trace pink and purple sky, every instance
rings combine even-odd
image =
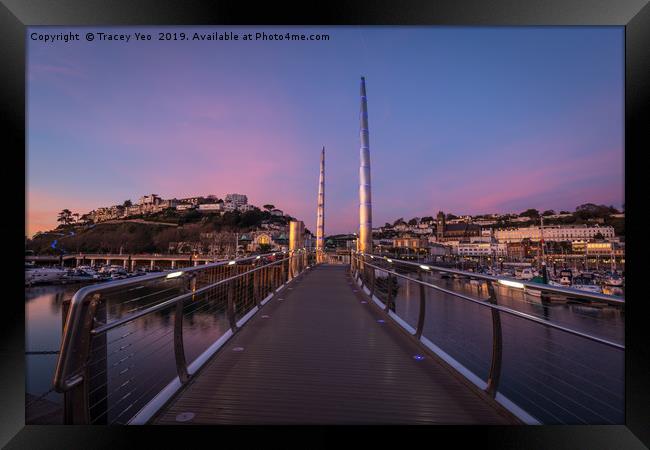
[[[444,211],[462,214],[523,211],[528,208],[570,210],[587,201],[620,207],[624,202],[624,31],[622,27],[476,27],[220,27],[110,28],[110,32],[150,32],[155,40],[144,42],[86,42],[84,33],[108,29],[31,27],[28,33],[28,104],[26,235],[56,227],[57,213],[64,208],[81,213],[153,192],[165,198],[243,192],[255,206],[271,203],[315,229],[320,148],[326,147],[326,234],[354,232],[358,229],[359,77],[367,77],[374,224]],[[203,41],[155,41],[158,31],[205,31],[329,33],[330,41]],[[83,41],[53,44],[29,39],[31,32],[68,32],[79,32]]]

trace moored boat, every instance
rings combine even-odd
[[[67,273],[67,271],[63,269],[59,268],[44,268],[41,267],[37,268],[27,268],[25,271],[25,283],[29,285],[35,284],[50,283],[54,283],[62,281]]]

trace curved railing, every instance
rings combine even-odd
[[[64,394],[64,424],[144,424],[185,384],[222,345],[280,289],[315,262],[313,254],[303,249],[289,254],[281,252],[207,264],[166,273],[154,274],[85,287],[74,294],[66,317],[53,383],[54,389]]]
[[[622,329],[604,336],[597,334],[607,319],[597,318],[599,314],[622,318],[625,302],[623,298],[562,287],[492,276],[388,258],[384,256],[353,253],[351,270],[357,282],[388,315],[430,351],[439,356],[465,377],[526,423],[624,423],[624,347]],[[466,281],[440,279],[440,273],[462,276]],[[525,293],[533,290],[539,292],[539,301],[530,301]],[[553,316],[559,309],[564,315],[556,321]],[[561,299],[572,298],[576,303],[568,305]],[[594,311],[581,312],[581,308]]]

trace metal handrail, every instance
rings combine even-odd
[[[372,299],[382,306],[386,314],[406,330],[420,343],[446,360],[464,376],[497,401],[527,423],[539,423],[536,419],[499,393],[499,381],[501,377],[503,352],[503,338],[500,314],[503,313],[523,319],[619,350],[625,351],[624,345],[547,321],[529,314],[506,307],[497,304],[497,297],[493,282],[498,282],[501,278],[427,265],[386,258],[353,251],[350,269],[354,277],[367,289]],[[486,382],[481,381],[477,376],[422,335],[426,310],[425,287],[433,289],[487,308],[491,311],[492,321],[492,354],[490,367]],[[386,273],[390,281],[392,275],[416,283],[420,288],[420,304],[416,330],[409,326],[394,311],[390,311],[395,302],[391,303],[391,282],[388,283],[387,299],[385,306],[380,299],[374,299],[375,270]],[[434,270],[455,273],[487,280],[489,298],[484,300],[475,298],[421,280],[421,274]],[[390,267],[383,267],[373,263],[375,259],[396,265],[405,264],[417,269],[417,278],[400,273]],[[612,300],[611,297],[553,287],[549,291],[591,298]],[[523,285],[545,290],[546,285],[524,282]],[[616,305],[624,301],[614,298]]]
[[[412,278],[407,276],[367,262],[363,263],[368,266],[401,278],[406,279],[420,285],[428,287],[482,306],[512,315],[531,321],[578,336],[616,348],[623,350],[626,348],[623,345],[582,332],[565,327],[539,318],[532,315],[499,305],[478,299],[429,283],[419,279]]]
[[[185,384],[191,376],[185,359],[182,332],[182,307],[185,300],[206,292],[215,287],[230,284],[227,313],[231,326],[230,330],[218,342],[235,333],[241,325],[255,310],[265,303],[256,299],[254,308],[237,323],[235,319],[233,305],[234,300],[233,282],[273,266],[288,264],[288,271],[282,270],[274,285],[289,282],[309,266],[309,252],[303,249],[290,252],[279,252],[223,261],[157,274],[153,274],[125,280],[120,280],[99,285],[85,287],[76,292],[71,301],[65,322],[60,350],[53,381],[53,386],[56,391],[64,393],[64,417],[66,423],[88,423],[90,419],[88,405],[88,368],[91,356],[91,342],[93,338],[103,335],[109,331],[157,311],[176,306],[174,325],[174,348],[178,377],[175,383],[180,382],[179,386]],[[115,292],[134,285],[157,280],[167,280],[180,283],[181,294],[109,323],[96,322],[95,316],[99,295],[108,292]],[[260,266],[215,282],[196,288],[197,273],[218,267],[258,262],[263,262]],[[268,262],[267,257],[282,255],[281,259]],[[197,360],[191,366],[198,364]]]
[[[72,384],[66,381],[66,371],[73,341],[80,338],[84,344],[89,344],[89,336],[80,336],[86,334],[79,328],[92,329],[91,324],[83,324],[84,316],[88,319],[89,314],[82,314],[88,310],[89,297],[93,294],[97,295],[101,292],[149,281],[166,279],[170,273],[164,272],[156,274],[152,274],[130,279],[118,280],[99,285],[86,286],[78,290],[72,297],[64,327],[59,356],[54,373],[53,386],[59,392],[63,392],[82,381],[76,376]],[[174,272],[184,274],[232,264],[238,264],[258,259],[273,256],[277,253],[268,253],[266,254],[231,260],[225,260],[193,267],[180,269]]]
[[[513,281],[521,284],[526,287],[547,292],[568,295],[575,297],[604,301],[610,304],[620,306],[625,304],[625,299],[622,297],[604,294],[593,293],[576,289],[561,287],[505,277],[498,277],[471,272],[437,266],[389,258],[385,256],[366,254],[361,254],[373,259],[376,258],[386,261],[390,259],[389,263],[393,263],[415,267],[425,270],[435,271],[461,275],[479,279],[498,282],[500,281]]]
[[[226,284],[239,278],[264,269],[268,267],[282,263],[291,258],[283,258],[283,259],[275,261],[219,281],[178,296],[155,305],[136,312],[132,314],[112,322],[90,330],[90,333],[94,336],[103,334],[113,329],[139,318],[167,308],[175,304],[183,301],[194,296],[197,296],[222,284]]]

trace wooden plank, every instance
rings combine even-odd
[[[383,325],[376,321],[384,315],[369,303],[363,304],[361,291],[354,293],[346,267],[322,265],[310,270],[264,306],[248,324],[224,346],[194,379],[152,421],[156,424],[378,424],[386,423],[457,424],[513,424],[513,419],[453,374],[439,360],[430,356],[418,362],[412,357],[423,349],[387,319]],[[243,347],[244,351],[232,351],[237,347]],[[184,417],[192,420],[178,421]]]

